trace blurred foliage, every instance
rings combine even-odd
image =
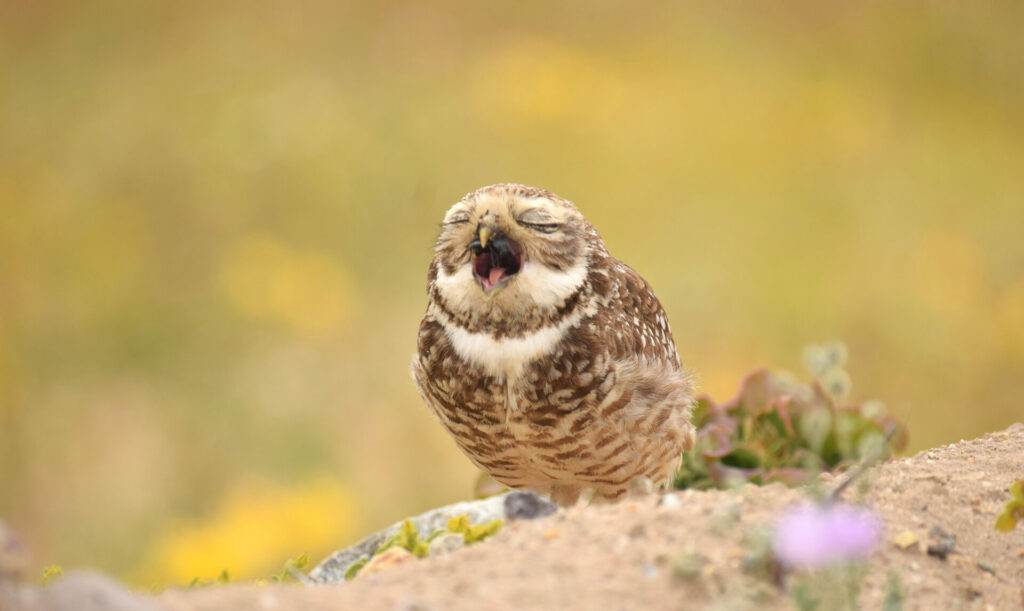
[[[907,446],[907,430],[902,423],[884,413],[884,408],[877,400],[860,405],[847,405],[843,401],[850,389],[850,378],[843,367],[846,357],[845,344],[834,343],[826,346],[813,346],[805,351],[805,360],[815,379],[811,385],[800,385],[787,376],[760,369],[744,378],[736,398],[719,405],[706,395],[699,397],[694,412],[697,439],[693,448],[683,453],[683,461],[672,482],[675,488],[726,488],[745,483],[763,484],[777,481],[791,485],[805,484],[822,471],[841,469],[865,459],[885,458]]]
[[[849,371],[869,396],[883,396],[914,433],[912,450],[978,435],[1021,418],[1024,389],[1024,176],[1019,165],[1024,132],[1024,6],[889,2],[702,3],[536,2],[155,3],[50,0],[0,3],[0,469],[0,512],[32,548],[35,565],[94,566],[148,585],[202,576],[267,574],[298,549],[322,550],[430,507],[465,498],[475,471],[423,407],[406,373],[425,299],[424,280],[437,224],[450,203],[477,186],[509,179],[544,186],[578,203],[614,252],[650,280],[669,314],[682,357],[712,396],[726,396],[743,373],[761,365],[792,369],[792,354],[817,337],[844,337],[858,358]],[[223,515],[288,503],[325,471],[354,506],[314,543],[232,526]],[[266,480],[272,492],[239,492],[251,476]],[[227,548],[206,555],[200,544]]]

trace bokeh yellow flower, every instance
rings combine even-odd
[[[146,557],[131,581],[143,587],[185,584],[195,578],[213,579],[226,569],[232,580],[267,577],[289,558],[308,551],[315,562],[342,545],[359,525],[358,503],[350,490],[325,475],[291,488],[260,482],[241,484],[229,490],[211,516],[170,526],[152,542]]]

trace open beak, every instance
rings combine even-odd
[[[489,225],[483,223],[478,227],[477,236],[469,245],[473,274],[482,289],[485,299],[489,299],[507,284],[512,277],[520,271],[522,264],[522,249],[517,243]]]

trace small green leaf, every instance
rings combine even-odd
[[[302,569],[308,564],[309,558],[309,554],[305,552],[294,559],[288,559],[277,574],[271,577],[271,580],[277,582],[287,582],[294,579],[293,571],[298,571]]]
[[[462,515],[448,520],[448,530],[454,533],[462,534],[464,541],[468,544],[477,542],[497,532],[503,524],[503,520],[496,520],[484,525],[475,525],[471,524],[467,515]]]
[[[467,531],[463,533],[463,537],[466,544],[470,544],[481,541],[499,531],[503,525],[503,520],[495,520],[487,524],[481,525],[471,525]]]
[[[722,464],[732,467],[747,469],[755,469],[763,466],[762,453],[757,452],[753,447],[748,446],[746,447],[736,447],[728,454],[721,458]]]
[[[1002,513],[998,516],[995,526],[996,530],[1003,532],[1011,532],[1017,525],[1018,521],[1024,520],[1024,478],[1011,484],[1009,489],[1011,496],[1011,500],[1007,502]]]
[[[425,541],[421,541],[416,543],[410,551],[415,557],[419,558],[423,558],[429,556],[429,543]]]
[[[348,581],[352,579],[357,575],[359,571],[367,565],[369,561],[369,557],[364,557],[350,565],[346,570],[345,575],[345,580]]]
[[[49,565],[43,569],[41,581],[44,585],[49,583],[63,576],[63,568],[59,565]]]
[[[457,533],[464,533],[469,529],[470,523],[467,515],[461,515],[457,517],[449,519],[447,525],[449,531]]]
[[[406,519],[402,524],[398,532],[396,533],[386,541],[376,550],[375,555],[379,554],[389,548],[398,546],[412,552],[419,542],[419,534],[415,526],[411,520]]]
[[[805,414],[800,420],[800,430],[802,435],[806,440],[812,450],[819,454],[823,454],[826,442],[832,429],[833,421],[831,412],[824,408],[818,408]]]

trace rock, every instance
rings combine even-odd
[[[532,492],[514,491],[506,494],[503,509],[507,520],[531,520],[553,514],[557,511],[557,506]]]
[[[899,548],[904,550],[918,543],[919,539],[912,531],[907,530],[900,533],[893,538],[893,543]]]
[[[483,524],[506,519],[505,504],[507,494],[476,501],[457,503],[432,510],[411,519],[421,538],[425,539],[433,532],[446,529],[449,519],[465,515],[473,525]],[[334,553],[322,562],[310,572],[309,576],[315,583],[337,583],[345,581],[345,574],[353,564],[371,558],[378,548],[401,529],[404,520],[394,524],[387,528],[370,535],[354,545]]]
[[[465,546],[465,541],[463,535],[456,533],[450,533],[439,536],[429,543],[429,555],[432,556],[442,555],[461,548]]]
[[[663,495],[659,501],[659,506],[667,510],[679,510],[682,506],[682,502],[678,494],[669,492]]]
[[[927,546],[927,554],[945,560],[949,554],[955,550],[956,536],[945,532],[944,530],[937,526],[931,529],[930,534],[935,541]]]

